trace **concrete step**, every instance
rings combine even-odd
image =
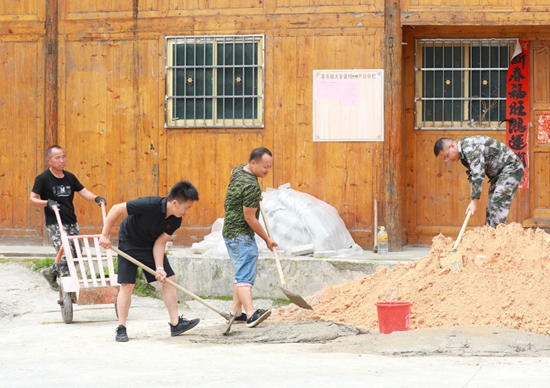
[[[391,268],[400,262],[409,262],[427,256],[430,247],[426,245],[406,246],[403,251],[384,254],[376,254],[371,251],[364,251],[362,255],[344,258],[317,258],[310,256],[289,256],[279,255],[286,284],[286,289],[303,297],[322,289],[327,285],[336,285],[346,283],[372,274],[381,265]],[[212,297],[232,297],[234,270],[228,257],[204,257],[194,253],[190,248],[173,247],[166,253],[176,274],[177,282],[183,287],[199,296]],[[286,297],[278,287],[281,283],[272,252],[262,251],[258,263],[258,273],[253,293],[254,297],[274,299]],[[52,246],[26,246],[0,245],[0,257],[9,260],[23,260],[29,258],[39,259],[47,257],[55,258],[55,252]],[[187,296],[181,293],[180,300],[190,300]],[[153,282],[154,287],[160,292],[160,284]]]
[[[286,283],[285,289],[304,297],[322,289],[328,285],[336,285],[346,283],[366,276],[375,272],[380,265],[390,268],[401,262],[409,262],[426,256],[429,252],[429,247],[424,246],[384,255],[375,254],[371,251],[367,251],[361,256],[346,258],[318,258],[303,256],[289,256],[279,257]],[[169,253],[169,260],[176,274],[177,282],[183,287],[200,296],[221,297],[231,297],[233,291],[234,269],[228,257],[215,257],[205,258],[190,252],[175,251]],[[253,292],[254,297],[263,298],[286,298],[279,288],[281,283],[274,258],[271,252],[263,252],[258,261],[258,273]],[[184,300],[189,298],[182,294]]]

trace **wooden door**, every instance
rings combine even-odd
[[[530,201],[531,217],[522,223],[527,227],[537,226],[546,228],[550,227],[550,41],[531,41],[532,51],[532,67],[531,72],[532,76],[531,87],[532,100],[530,142]]]
[[[483,135],[492,137],[502,142],[506,141],[506,131],[504,125],[497,130],[480,128],[428,129],[415,129],[415,83],[417,75],[416,70],[415,38],[431,38],[436,34],[432,31],[418,28],[404,34],[404,82],[406,169],[406,219],[407,239],[409,244],[430,244],[434,236],[440,233],[449,237],[456,238],[465,219],[465,213],[470,200],[471,193],[465,169],[460,162],[452,163],[445,163],[435,157],[433,150],[434,144],[441,137],[456,139],[468,136]],[[512,203],[508,217],[508,223],[521,222],[530,217],[531,201],[532,193],[540,191],[538,180],[533,175],[537,171],[546,171],[547,191],[550,186],[550,173],[547,160],[546,165],[541,167],[533,161],[531,168],[531,189],[519,189]],[[469,228],[485,225],[485,212],[488,190],[488,180],[485,178],[477,213],[469,219]],[[458,32],[454,31],[444,37],[456,37]],[[483,36],[484,32],[473,30],[471,32]],[[548,80],[541,81],[548,89]],[[550,198],[547,193],[546,203],[550,204]],[[532,77],[532,84],[538,82]],[[544,76],[548,77],[548,67]],[[550,96],[547,91],[545,96]]]

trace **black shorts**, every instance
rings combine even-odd
[[[124,244],[123,242],[119,242],[119,249],[150,268],[156,270],[152,249],[144,248],[129,247],[128,244]],[[135,284],[138,266],[122,257],[123,256],[118,256],[118,283]],[[163,266],[168,278],[169,277],[175,275],[175,274],[171,267],[166,255],[164,255]],[[148,283],[156,281],[155,276],[146,271],[143,271]]]

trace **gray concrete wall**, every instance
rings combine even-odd
[[[377,267],[382,264],[389,268],[395,265],[396,261],[382,262],[378,260],[358,259],[325,259],[309,257],[281,257],[281,264],[286,283],[286,289],[303,297],[320,290],[327,285],[336,285],[349,282],[356,279],[364,277],[376,271]],[[203,258],[198,255],[190,256],[184,256],[173,254],[169,256],[169,260],[176,274],[176,281],[183,287],[199,296],[220,297],[231,297],[234,277],[234,269],[228,257],[213,258]],[[277,286],[281,284],[274,257],[260,257],[258,263],[258,273],[253,293],[254,297],[263,298],[286,298]],[[190,299],[182,293],[180,299],[185,300]]]

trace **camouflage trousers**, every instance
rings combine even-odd
[[[62,245],[60,231],[58,224],[52,224],[46,226],[47,232],[50,238],[57,253],[58,253]],[[52,269],[55,274],[59,275],[60,272],[64,273],[68,272],[66,258],[65,254],[63,254],[59,264],[54,263],[52,266]],[[80,233],[79,227],[77,223],[73,224],[62,225],[65,231],[69,236],[79,235]],[[77,257],[76,251],[74,246],[71,242],[71,249],[73,257]]]
[[[511,205],[511,203],[524,174],[524,170],[522,169],[506,173],[502,173],[490,182],[487,206],[486,209],[486,220],[485,224],[492,227],[495,227],[500,224],[506,224],[508,215]]]

